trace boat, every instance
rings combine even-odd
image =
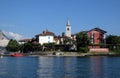
[[[22,57],[24,55],[20,53],[14,53],[12,54],[11,55],[11,56],[18,57]]]

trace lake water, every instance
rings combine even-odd
[[[7,57],[0,58],[0,78],[120,78],[120,57],[116,57],[100,56],[80,57],[47,57],[39,56],[41,57],[36,56],[32,56],[16,57],[9,57],[5,56]]]

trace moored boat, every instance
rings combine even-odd
[[[18,57],[20,57],[24,55],[20,53],[13,53],[15,54],[11,54],[11,56]]]

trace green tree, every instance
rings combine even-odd
[[[113,35],[109,35],[108,37],[107,35],[106,42],[106,43],[109,49],[112,50],[120,50],[120,36]]]
[[[78,51],[80,51],[80,50],[84,52],[85,50],[85,53],[88,49],[88,45],[90,44],[90,40],[87,34],[82,32],[81,32],[77,34],[76,37],[76,42]]]
[[[34,52],[41,51],[42,47],[40,46],[42,45],[37,42],[35,41],[37,40],[33,39],[32,40],[20,45],[20,51],[23,52],[27,53],[26,52],[28,53],[29,52]]]
[[[42,45],[46,47],[46,49],[44,50],[53,51],[55,50],[55,43],[45,43]]]
[[[8,44],[6,48],[9,52],[10,51],[14,52],[19,51],[19,43],[15,40],[11,39]]]
[[[106,42],[108,44],[120,44],[120,37],[115,35],[109,35],[108,37],[107,35]]]
[[[23,47],[23,51],[26,52],[32,52],[33,51],[32,46],[32,42],[28,41],[30,42],[25,43]]]

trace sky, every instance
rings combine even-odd
[[[0,30],[2,30],[6,32],[9,32],[14,33],[21,36],[25,38],[31,38],[38,34],[42,33],[44,29],[45,30],[47,29],[52,32],[53,32],[57,35],[61,35],[62,32],[65,32],[65,29],[67,20],[69,20],[71,25],[72,34],[82,31],[90,30],[96,27],[98,27],[108,32],[107,33],[107,34],[118,35],[120,35],[120,0],[0,0]]]

